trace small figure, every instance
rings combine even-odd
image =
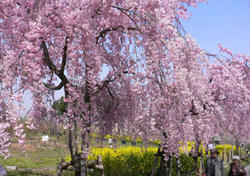
[[[3,166],[0,166],[0,176],[7,176],[6,170],[5,170]]]
[[[212,149],[214,150],[211,150],[211,157],[208,158],[206,163],[204,176],[224,176],[224,170],[223,161],[218,157],[219,153],[216,149]]]
[[[112,143],[113,145],[113,141],[112,138],[109,138],[108,142],[109,141],[110,148],[114,147],[113,146]]]
[[[246,176],[246,172],[244,168],[240,163],[240,157],[238,156],[233,156],[232,161],[233,161],[230,166],[230,167],[229,175],[227,176]]]

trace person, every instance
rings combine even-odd
[[[0,176],[7,176],[6,170],[5,170],[3,166],[0,166]]]
[[[211,157],[208,158],[205,166],[205,171],[203,175],[204,176],[224,176],[224,169],[223,162],[219,157],[219,153],[216,149],[212,149],[214,150],[211,150]]]
[[[228,176],[246,176],[246,172],[244,168],[240,163],[240,157],[238,156],[233,156],[232,161],[231,165],[230,163],[230,168]]]

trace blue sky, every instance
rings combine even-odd
[[[197,8],[191,8],[189,9],[193,16],[188,20],[182,21],[183,25],[187,32],[191,34],[192,36],[202,48],[210,52],[215,53],[219,53],[218,46],[219,43],[228,48],[235,53],[250,54],[250,0],[208,0],[207,2],[199,4]]]

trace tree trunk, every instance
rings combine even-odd
[[[202,155],[199,151],[200,145],[201,145],[201,141],[197,140],[196,140],[195,147],[194,159],[195,163],[196,174],[199,174],[199,168],[200,166],[198,164],[198,158],[201,154]],[[195,138],[197,139],[199,137]]]
[[[77,123],[75,119],[74,122],[74,141],[75,153],[79,153],[78,142],[77,143],[78,138],[78,134],[76,133],[78,133],[77,128]]]
[[[172,161],[173,163],[172,158],[172,156],[170,156],[169,161],[169,174],[167,175],[172,176],[172,171],[173,165]]]
[[[239,151],[240,146],[239,148],[239,142],[237,138],[236,140],[236,155],[239,155],[240,152]]]
[[[81,172],[80,170],[81,174],[80,176],[86,176],[86,175],[87,171],[86,173],[87,166],[86,168],[87,163],[86,162],[86,157],[85,159],[82,155],[80,158],[80,168]]]
[[[170,171],[169,173],[170,169],[169,171],[170,165],[170,159],[166,161],[164,158],[165,165],[163,166],[165,166],[164,171],[166,171],[162,174],[165,176],[169,176],[169,175]]]
[[[71,161],[74,161],[74,155],[72,141],[72,131],[73,130],[69,129],[68,140],[68,145],[71,157]]]
[[[203,157],[201,155],[200,159],[200,163],[199,167],[200,165],[199,170],[199,176],[202,176],[203,170]]]
[[[157,153],[155,155],[155,159],[153,167],[151,174],[151,176],[154,176],[156,171],[157,166],[159,157],[161,154],[160,147],[159,145]]]
[[[162,173],[163,171],[164,173],[163,169],[164,171],[164,159],[162,155],[161,154],[161,159],[159,168],[157,174],[157,175],[162,176],[163,176]]]

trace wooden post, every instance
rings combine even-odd
[[[170,156],[169,159],[169,176],[172,176],[172,166],[173,168],[172,160],[172,156]]]
[[[179,157],[177,159],[177,176],[180,176],[180,169],[181,165]]]
[[[203,170],[203,156],[200,156],[200,164],[199,171],[199,175],[202,176]]]
[[[66,169],[73,164],[70,162],[66,162],[64,161],[66,160],[62,159],[57,168],[57,176],[61,176],[62,175],[62,171],[65,169]]]
[[[82,153],[80,156],[80,164],[81,176],[86,176],[86,159],[83,155]]]
[[[234,155],[234,141],[233,139],[232,148],[232,156],[231,159]]]
[[[104,168],[101,157],[99,154],[97,157],[99,168],[101,172],[101,176],[105,176],[104,173]]]

